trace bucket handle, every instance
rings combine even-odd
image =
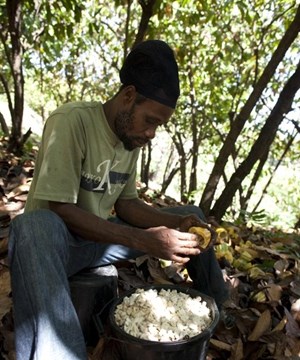
[[[117,299],[118,299],[118,297],[114,297],[106,303],[99,312],[96,313],[92,315],[92,319],[97,330],[99,337],[105,335],[105,332],[102,320],[101,321],[101,316],[103,312],[111,303]]]
[[[100,317],[104,310],[113,302],[119,298],[119,296],[115,296],[104,305],[100,311],[95,314],[92,315],[92,319],[95,326],[97,330],[99,337],[104,336],[105,336],[104,326]],[[134,289],[138,289],[138,287],[136,286],[131,287]],[[117,340],[116,338],[115,340]]]

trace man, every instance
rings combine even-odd
[[[65,104],[52,113],[46,123],[36,164],[34,176],[24,214],[16,217],[11,226],[9,249],[14,307],[17,359],[59,360],[86,359],[86,350],[80,325],[70,298],[68,277],[83,269],[112,263],[121,259],[134,258],[146,253],[152,256],[187,264],[195,287],[215,297],[219,306],[224,299],[224,282],[212,249],[201,255],[195,235],[187,232],[189,227],[203,224],[199,217],[201,210],[197,208],[184,207],[163,212],[150,207],[139,200],[135,186],[137,160],[140,148],[154,137],[157,127],[165,124],[173,114],[179,94],[178,68],[172,51],[166,43],[158,40],[142,42],[128,55],[120,72],[122,86],[116,95],[103,104],[96,102],[82,102]],[[107,220],[113,207],[125,225]]]

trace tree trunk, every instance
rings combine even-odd
[[[246,212],[248,207],[249,201],[253,193],[255,187],[260,177],[261,173],[268,158],[268,152],[266,151],[262,151],[260,155],[259,163],[256,169],[250,184],[249,188],[248,188],[245,196],[241,195],[242,199],[241,203],[240,216],[242,219],[242,213]],[[242,189],[241,192],[243,191]]]
[[[127,3],[127,13],[125,27],[125,36],[124,47],[124,51],[123,60],[124,58],[124,61],[127,56],[128,52],[128,48],[129,30],[129,26],[131,14],[131,10],[132,0],[128,0]]]
[[[169,124],[165,124],[165,128],[168,133],[170,136],[177,151],[179,160],[180,183],[180,194],[181,200],[184,204],[185,203],[187,202],[186,195],[187,191],[186,176],[186,165],[190,157],[189,156],[191,155],[186,155],[184,147],[184,139],[181,133],[177,131],[172,131]],[[176,128],[176,119],[173,118],[174,126],[175,130]]]
[[[175,163],[174,164],[173,157],[174,156],[173,154],[174,150],[172,145],[171,147],[163,176],[162,184],[161,187],[160,194],[165,194],[166,191],[168,187],[172,181],[175,175],[179,172],[180,168],[178,166],[178,161]]]
[[[193,72],[191,67],[189,67],[188,76],[190,87],[190,97],[192,113],[191,116],[191,120],[192,140],[193,140],[191,153],[192,159],[190,178],[189,182],[188,195],[189,199],[191,195],[197,188],[197,175],[198,155],[198,151],[200,140],[199,141],[200,135],[198,134],[199,130],[199,123],[197,117],[197,113],[195,109],[195,89]]]
[[[181,154],[184,156],[180,156],[180,194],[181,202],[185,204],[187,203],[187,193],[186,174],[186,163],[184,154]]]
[[[24,105],[24,82],[22,62],[23,50],[21,42],[21,25],[22,21],[21,10],[21,0],[7,0],[6,5],[8,16],[8,30],[11,41],[11,47],[9,57],[9,61],[14,87],[14,107],[11,115],[12,119],[12,127],[9,139],[8,150],[17,153],[21,153],[23,145],[22,130],[22,125]]]
[[[150,141],[147,145],[147,151],[146,148],[144,148],[142,150],[141,165],[141,182],[145,183],[145,184],[148,189],[149,182],[150,166],[152,158],[152,146]]]
[[[153,8],[155,4],[156,0],[139,0],[139,4],[141,5],[142,9],[142,16],[139,25],[138,34],[137,32],[135,43],[134,41],[133,47],[143,41],[144,38],[149,24],[149,21],[153,14]]]
[[[178,167],[173,167],[171,171],[168,176],[164,178],[163,182],[161,187],[160,194],[165,194],[166,191],[168,187],[171,183],[176,174],[179,172],[180,168]]]
[[[218,200],[216,201],[212,210],[212,214],[219,220],[221,219],[230,205],[237,189],[245,178],[250,172],[256,162],[260,157],[261,150],[268,151],[276,135],[277,130],[285,115],[289,112],[296,93],[300,87],[300,63],[299,63],[295,72],[287,82],[283,89],[275,106],[262,129],[260,134],[249,153],[246,159],[241,164],[231,178]]]
[[[9,130],[6,122],[4,117],[2,113],[0,111],[0,122],[1,128],[5,136],[8,136],[9,134]]]
[[[208,216],[211,205],[213,201],[215,192],[219,181],[226,165],[228,158],[233,151],[236,141],[251,113],[265,88],[274,74],[277,67],[284,57],[287,51],[297,36],[300,30],[300,7],[298,7],[297,12],[294,19],[290,25],[271,58],[269,62],[255,86],[244,106],[233,122],[231,128],[216,160],[215,164],[205,188],[200,202],[200,206],[204,213]]]

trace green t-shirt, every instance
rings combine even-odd
[[[53,201],[77,204],[80,208],[84,209],[105,219],[109,216],[113,206],[118,198],[127,199],[137,198],[136,183],[136,166],[139,150],[127,151],[121,142],[113,132],[107,122],[101,102],[76,102],[63,105],[51,114],[45,125],[42,139],[35,167],[34,175],[25,208],[26,211],[42,208],[48,208],[48,201]]]

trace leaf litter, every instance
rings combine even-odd
[[[272,359],[277,360],[300,359],[300,234],[298,230],[286,232],[275,229],[270,229],[225,223],[213,224],[218,235],[215,251],[230,292],[230,297],[224,305],[223,316],[210,341],[207,359],[241,360]],[[7,264],[8,215],[12,218],[23,211],[34,165],[32,161],[28,161],[22,169],[18,168],[14,170],[15,163],[11,161],[0,161],[0,336],[0,359],[15,360],[14,340],[14,331],[9,272]],[[118,265],[119,286],[122,291],[146,284],[179,284],[191,287],[191,281],[185,268],[159,259],[146,256]],[[140,198],[152,206],[160,207],[179,205],[175,200],[166,196],[159,196],[139,185]],[[88,349],[90,360],[108,359],[105,350],[106,343],[100,338],[97,347]],[[118,355],[111,350],[110,359],[118,359]]]

